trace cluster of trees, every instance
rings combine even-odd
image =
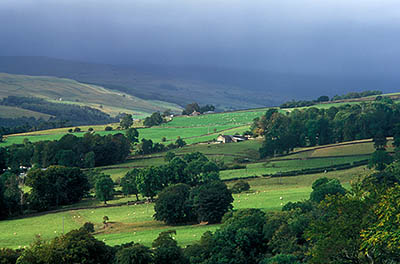
[[[310,101],[304,100],[300,100],[298,101],[294,100],[286,102],[280,105],[279,107],[283,109],[283,108],[287,108],[304,107],[311,106],[322,102],[326,102],[329,101],[329,97],[327,96],[320,96],[318,99]]]
[[[251,131],[254,135],[262,135],[265,139],[263,145],[260,149],[260,154],[262,157],[271,156],[288,152],[296,147],[300,147],[322,145],[339,142],[371,138],[379,134],[385,136],[393,136],[396,124],[400,122],[400,105],[387,98],[388,99],[354,105],[346,105],[338,107],[331,107],[328,109],[308,108],[303,110],[295,110],[284,115],[275,109],[268,110],[265,115],[260,118],[256,118],[252,126]]]
[[[150,139],[142,139],[140,143],[135,146],[135,153],[141,155],[145,155],[174,149],[182,147],[186,145],[186,143],[183,139],[179,138],[174,142],[176,143],[171,143],[166,146],[164,144],[160,143],[155,143]]]
[[[172,184],[183,183],[193,186],[219,179],[219,167],[213,162],[208,160],[208,158],[198,151],[193,153],[186,154],[182,157],[175,157],[173,153],[170,153],[170,159],[167,164],[159,166],[153,166],[141,169],[134,169],[127,173],[121,180],[122,191],[125,195],[136,194],[140,193],[145,197],[152,199],[163,189]]]
[[[201,107],[197,104],[199,103],[193,102],[195,103],[187,104],[186,106],[182,113],[182,115],[189,115],[193,113],[194,112],[198,112],[202,114],[203,113],[210,111],[214,111],[215,109],[216,108],[212,105],[207,105]]]
[[[116,119],[112,118],[107,114],[99,110],[89,107],[70,104],[54,103],[49,102],[41,98],[9,96],[9,97],[4,98],[0,101],[0,105],[13,106],[38,112],[50,115],[52,116],[48,123],[74,126],[79,125],[87,125],[104,124],[116,122]],[[20,123],[19,126],[25,125],[25,123]],[[30,124],[32,126],[38,124]]]
[[[139,192],[142,196],[152,198],[158,195],[155,207],[156,214],[154,216],[156,220],[164,221],[169,224],[189,223],[198,221],[202,221],[212,223],[216,223],[220,221],[225,212],[231,209],[231,204],[233,200],[230,190],[227,189],[226,185],[219,180],[219,168],[214,162],[210,161],[204,154],[197,152],[186,154],[182,157],[177,157],[170,151],[166,156],[167,164],[157,167],[153,166],[148,168],[130,170],[121,180],[122,192],[126,195],[136,195],[137,200]]]
[[[113,198],[115,192],[114,187],[114,183],[109,175],[105,175],[97,170],[90,170],[84,171],[75,167],[68,167],[56,165],[57,166],[51,166],[45,169],[36,168],[28,170],[27,174],[16,174],[9,171],[0,174],[0,219],[12,216],[34,212],[55,209],[63,205],[68,205],[76,203],[80,201],[85,197],[90,197],[90,192],[95,192],[96,198],[105,203]],[[24,194],[20,188],[23,186],[29,187],[30,191]]]
[[[49,166],[46,170],[38,169],[32,169],[26,174],[25,184],[31,188],[30,192],[26,196],[26,202],[29,209],[43,211],[63,205],[73,204],[78,202],[87,194],[90,189],[90,185],[86,176],[79,168],[75,168],[60,166]]]
[[[218,180],[214,180],[192,187],[182,183],[169,186],[160,192],[155,204],[155,213],[154,217],[156,220],[163,221],[170,225],[175,224],[189,223],[196,222],[219,223],[225,213],[231,209],[233,200],[231,192],[224,183]]]
[[[161,112],[155,112],[150,116],[145,118],[143,124],[145,125],[143,126],[149,127],[156,126],[160,125],[165,122],[164,118],[163,117],[160,113]]]
[[[382,91],[369,90],[368,91],[358,92],[351,92],[344,95],[336,95],[329,99],[329,97],[325,95],[319,97],[315,100],[300,100],[298,101],[294,100],[285,102],[279,106],[281,107],[279,108],[286,108],[305,107],[310,106],[324,102],[340,100],[349,99],[360,98],[374,95],[378,95],[382,94]]]
[[[5,148],[5,156],[7,166],[14,170],[22,166],[30,167],[33,165],[40,167],[45,168],[51,165],[60,165],[72,167],[89,168],[96,166],[101,166],[119,163],[125,160],[130,152],[130,141],[122,134],[118,134],[102,136],[97,134],[86,133],[82,138],[71,134],[64,135],[60,140],[48,141],[42,141],[34,143],[25,140],[23,144],[15,144]]]
[[[43,211],[63,205],[72,204],[78,202],[88,193],[90,186],[86,176],[82,172],[79,168],[72,168],[60,166],[51,166],[45,170],[41,169],[32,169],[26,175],[20,176],[8,171],[0,175],[0,218],[5,218],[11,216],[18,215],[25,212],[36,211]],[[24,185],[30,187],[30,193],[23,193],[20,187]]]

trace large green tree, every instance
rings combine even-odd
[[[162,169],[154,166],[151,166],[151,167],[143,169],[140,170],[136,178],[136,181],[137,187],[139,191],[143,196],[148,197],[151,199],[161,190],[163,189],[164,174]]]
[[[345,190],[337,179],[329,179],[324,177],[324,178],[317,179],[313,184],[312,187],[313,190],[310,195],[310,200],[318,203],[322,201],[328,195],[345,194],[347,190]]]
[[[138,142],[139,133],[137,129],[135,128],[130,128],[126,130],[125,135],[128,140],[129,140],[131,144],[134,144]]]
[[[22,206],[22,196],[23,194],[19,186],[20,184],[19,180],[17,175],[14,174],[9,172],[6,172],[0,176],[0,181],[1,181],[0,185],[4,188],[2,193],[4,201],[4,209],[8,211],[7,213],[9,216],[21,212]]]
[[[191,194],[191,198],[194,209],[198,217],[198,220],[210,223],[219,223],[221,220],[223,215],[227,212],[232,208],[233,197],[230,191],[224,183],[220,181],[214,181],[199,186],[193,189]]]
[[[99,200],[104,201],[104,204],[106,204],[108,200],[112,200],[114,193],[114,183],[109,175],[104,175],[104,174],[99,176],[96,180],[95,186],[96,196]]]
[[[240,264],[253,263],[258,263],[267,251],[268,247],[264,238],[263,229],[266,220],[265,215],[260,209],[246,209],[230,213],[224,216],[224,222],[219,230],[218,229],[212,237],[210,248],[209,257],[206,263],[236,263]]]
[[[75,203],[81,200],[88,191],[90,187],[87,178],[79,168],[74,168],[59,166],[50,166],[45,170],[37,169],[33,169],[28,172],[26,179],[26,185],[32,188],[28,196],[28,200],[32,208],[39,210],[45,210],[52,206],[56,206]]]
[[[317,212],[306,233],[306,236],[311,245],[309,253],[312,257],[309,263],[368,263],[367,258],[360,253],[360,248],[362,241],[360,235],[361,231],[367,226],[371,205],[367,199],[363,199],[360,195],[341,195],[331,196],[327,198],[319,204]]]
[[[370,168],[374,168],[379,171],[383,171],[387,166],[388,165],[393,162],[393,157],[384,149],[377,149],[372,155],[369,161],[368,167]]]
[[[132,194],[136,195],[136,199],[139,200],[138,193],[139,195],[139,191],[137,185],[137,181],[136,179],[139,173],[139,170],[137,169],[133,169],[125,174],[125,176],[121,179],[121,183],[120,184],[122,188],[122,191],[124,195],[132,195]]]
[[[150,117],[146,117],[143,123],[144,125],[148,127],[155,126],[162,124],[165,121],[159,112],[154,112]]]
[[[133,124],[133,119],[131,114],[124,114],[122,117],[121,122],[120,120],[120,125],[123,129],[127,129],[131,127]]]
[[[173,224],[186,223],[192,221],[196,219],[196,215],[194,214],[193,209],[189,201],[190,190],[190,186],[183,184],[178,184],[169,186],[160,192],[156,201],[154,209],[155,211],[154,217],[156,220],[163,221],[169,225]]]

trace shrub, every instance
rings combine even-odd
[[[250,185],[248,184],[249,183],[243,180],[239,180],[239,181],[235,183],[231,189],[232,193],[240,193],[244,191],[248,191],[250,189]]]
[[[105,131],[111,131],[114,129],[112,127],[108,126],[106,126],[105,129]]]

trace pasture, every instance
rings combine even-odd
[[[220,172],[221,179],[228,180],[234,178],[243,178],[251,176],[260,176],[264,174],[271,174],[309,168],[319,168],[353,162],[368,159],[368,157],[374,150],[373,143],[368,141],[351,145],[345,145],[341,144],[331,145],[323,148],[317,147],[301,149],[295,151],[305,151],[298,153],[270,159],[259,160],[258,149],[262,145],[262,140],[249,140],[240,143],[218,144],[200,144],[187,146],[172,151],[177,155],[184,155],[184,154],[198,151],[204,154],[211,160],[218,161],[222,161],[227,165],[232,165],[237,163],[238,159],[248,159],[249,162],[241,164],[246,166],[246,169],[225,170]],[[165,152],[163,152],[129,160],[121,164],[109,166],[103,172],[110,175],[114,180],[122,177],[131,169],[165,164],[164,158]]]
[[[7,247],[16,248],[26,246],[33,242],[38,233],[42,239],[49,239],[62,233],[64,220],[64,232],[80,227],[89,220],[95,224],[97,238],[110,245],[114,245],[132,241],[139,242],[149,246],[160,232],[173,229],[177,230],[176,238],[179,244],[183,246],[197,241],[206,230],[214,231],[219,225],[198,225],[168,226],[151,218],[154,213],[153,204],[146,204],[112,207],[103,207],[96,209],[71,210],[58,213],[48,213],[44,215],[11,220],[0,221],[0,247]],[[261,178],[249,180],[251,187],[250,192],[239,194],[234,194],[234,209],[251,208],[257,208],[267,211],[280,210],[285,203],[307,199],[311,190],[311,183],[320,177],[337,178],[348,187],[351,180],[355,180],[366,171],[361,167],[343,171],[336,171],[323,174],[315,174],[278,178]],[[111,224],[107,228],[103,228],[102,219],[107,215]],[[125,199],[135,200],[134,196]]]

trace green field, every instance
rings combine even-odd
[[[340,157],[324,158],[320,158],[301,160],[283,160],[269,161],[258,163],[252,163],[247,165],[246,169],[225,170],[220,172],[221,179],[225,180],[235,178],[239,178],[253,176],[261,176],[264,174],[275,174],[280,172],[284,172],[304,169],[325,167],[335,165],[347,163],[351,163],[355,161],[365,160],[367,158],[364,156],[354,156],[350,157]]]
[[[180,245],[186,245],[198,240],[206,230],[214,231],[219,225],[204,225],[168,226],[151,218],[154,213],[153,204],[134,205],[94,209],[72,210],[66,212],[50,214],[13,220],[5,220],[0,222],[0,247],[8,247],[17,248],[29,245],[38,233],[44,239],[49,239],[62,233],[64,217],[64,232],[80,227],[86,221],[92,221],[95,225],[97,238],[104,241],[110,245],[114,245],[132,241],[139,242],[149,246],[161,231],[173,229],[177,230],[176,238]],[[234,194],[234,209],[249,208],[258,208],[265,211],[278,210],[287,202],[307,199],[311,190],[311,183],[320,177],[336,177],[347,186],[350,181],[355,179],[364,172],[364,168],[360,167],[344,171],[337,171],[324,174],[315,174],[292,177],[274,178],[268,179],[264,178],[248,180],[252,188],[248,193]],[[103,229],[102,219],[105,215],[109,216],[112,228]],[[134,196],[129,199],[135,200]]]
[[[247,124],[251,124],[254,118],[262,116],[266,111],[266,107],[265,109],[253,110],[233,112],[220,113],[200,115],[201,116],[180,116],[176,117],[171,121],[162,125],[162,127],[210,127],[211,130],[213,126],[221,125],[242,126]]]
[[[372,142],[363,143],[352,145],[343,145],[329,146],[325,148],[313,147],[315,148],[307,148],[308,151],[276,158],[259,161],[258,148],[262,145],[262,140],[249,140],[240,143],[218,144],[202,144],[187,146],[173,151],[177,155],[184,155],[184,154],[198,151],[206,155],[210,160],[219,161],[223,160],[226,165],[235,164],[235,159],[240,158],[245,158],[249,159],[250,163],[245,163],[241,165],[246,165],[246,169],[225,170],[220,172],[221,178],[226,180],[234,178],[240,178],[252,176],[260,176],[264,174],[271,174],[309,168],[317,168],[353,162],[368,159],[368,155],[374,151]],[[129,160],[122,164],[107,166],[107,168],[116,168],[114,169],[107,169],[102,172],[111,175],[113,179],[121,178],[131,169],[165,164],[164,158],[165,152],[150,155],[140,158]]]
[[[247,126],[236,128],[229,125],[219,125],[217,126],[212,126],[212,130],[206,127],[200,127],[166,128],[162,127],[140,128],[138,130],[140,139],[144,138],[153,140],[153,142],[161,142],[162,138],[166,136],[166,144],[175,142],[178,137],[180,137],[185,140],[188,144],[192,144],[200,142],[209,141],[217,138],[220,133],[230,133],[243,132],[249,129]],[[20,135],[19,134],[7,136],[5,142],[0,143],[0,147],[7,146],[14,144],[21,144],[25,138],[32,142],[36,142],[46,140],[57,140],[67,133],[65,129],[59,130],[54,130],[50,131],[46,130],[34,133],[34,134],[27,133]],[[126,133],[122,130],[104,131],[96,131],[96,133],[103,135],[121,133]],[[83,136],[85,132],[72,133],[77,136]]]

